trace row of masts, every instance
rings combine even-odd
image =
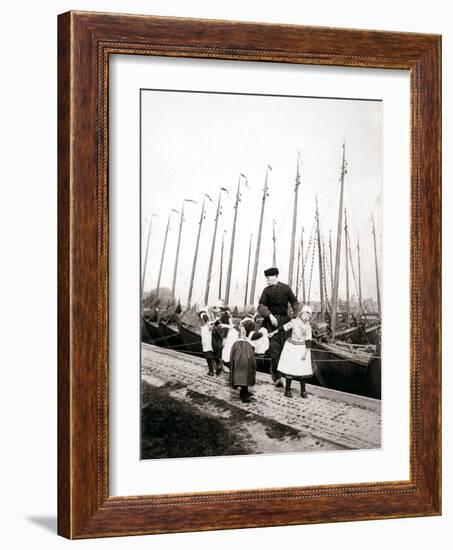
[[[302,226],[300,241],[296,249],[297,220],[299,189],[301,182],[300,165],[300,155],[298,151],[295,181],[291,238],[288,273],[288,285],[293,288],[294,262],[297,256],[297,264],[295,284],[297,296],[301,286],[303,303],[308,303],[311,286],[311,274],[308,296],[306,286],[306,260],[305,255],[313,244],[312,269],[316,244],[318,260],[320,309],[323,318],[327,311],[327,256],[325,244],[321,234],[318,200],[316,196],[315,224],[314,224],[315,238],[310,240],[308,250],[304,251],[304,230]],[[345,145],[343,142],[342,161],[340,176],[340,191],[336,248],[334,269],[331,232],[329,232],[330,287],[331,295],[330,305],[332,334],[336,333],[339,299],[340,258],[342,247],[342,235],[344,230],[345,247],[346,285],[346,320],[350,319],[350,300],[349,261],[353,265],[348,231],[347,212],[343,205],[345,176],[347,172],[347,163],[345,155]],[[244,301],[244,307],[253,302],[255,297],[266,201],[269,195],[269,175],[273,168],[269,164],[266,170],[253,267],[250,279],[253,233],[249,240]],[[186,203],[196,203],[190,199],[184,199],[180,211],[174,209],[170,210],[164,236],[156,292],[157,298],[161,287],[161,280],[172,214],[177,213],[180,217],[171,292],[175,296],[183,226]],[[246,177],[242,172],[239,176],[235,199],[225,291],[223,296],[225,303],[229,303],[230,297],[238,215],[239,205],[241,201],[243,186],[248,187]],[[229,192],[221,186],[218,197],[204,295],[204,303],[209,303],[219,219],[222,212],[222,197]],[[202,204],[186,305],[191,306],[203,223],[205,219],[206,200],[213,201],[208,194],[204,194]],[[372,230],[374,249],[377,299],[379,317],[381,314],[381,306],[375,225],[372,219]],[[363,310],[360,253],[360,244],[357,240],[358,297],[360,314]],[[218,298],[222,298],[223,269],[226,229],[222,233]],[[149,223],[141,285],[141,290],[143,295],[152,223],[153,214]],[[277,223],[273,220],[272,232],[273,250],[273,265],[277,266],[277,255],[275,227]]]

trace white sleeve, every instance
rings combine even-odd
[[[283,325],[283,329],[286,331],[287,331],[294,328],[293,320],[292,320],[287,323]]]

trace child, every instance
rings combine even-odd
[[[219,375],[222,371],[221,358],[221,346],[218,339],[216,324],[218,324],[218,321],[210,322],[207,314],[204,310],[199,313],[201,322],[200,331],[201,331],[202,349],[208,365],[208,376],[214,376],[214,366],[215,368],[215,373]]]
[[[229,311],[224,311],[220,314],[219,319],[220,323],[218,327],[223,339],[222,342],[222,364],[230,368],[230,363],[231,351],[233,344],[237,341],[239,336],[237,328],[234,325],[233,319]]]
[[[243,402],[248,403],[251,399],[251,395],[249,391],[249,386],[255,385],[256,377],[256,362],[254,350],[249,337],[250,333],[254,330],[254,323],[252,319],[243,319],[240,324],[239,329],[239,338],[232,346],[230,359],[231,379],[231,385],[235,388],[240,387],[240,397]],[[262,333],[257,333],[250,338],[256,340],[262,337]]]
[[[285,342],[279,361],[277,370],[286,380],[285,391],[284,396],[292,398],[291,387],[292,379],[300,381],[301,395],[304,399],[308,397],[305,387],[305,378],[310,378],[313,374],[311,363],[310,349],[312,344],[312,333],[310,321],[312,310],[308,305],[304,305],[301,311],[300,318],[297,316],[277,330],[292,330],[291,336]],[[271,335],[277,332],[276,330]]]
[[[254,348],[257,365],[257,370],[261,370],[263,372],[271,372],[272,366],[272,359],[267,353],[270,346],[268,330],[263,325],[264,318],[260,317],[257,313],[254,317],[255,323],[254,330],[250,333],[251,343]],[[262,337],[256,340],[252,338],[257,334],[262,334]]]
[[[255,314],[254,318],[255,322],[253,331],[250,334],[252,346],[253,346],[255,351],[255,355],[259,356],[263,356],[268,351],[269,347],[269,334],[266,328],[264,328],[263,323],[264,319]],[[261,333],[263,337],[258,337],[258,339],[253,338],[253,336]]]

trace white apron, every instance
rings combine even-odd
[[[228,333],[223,342],[222,355],[222,362],[230,363],[231,349],[234,343],[238,340],[239,336],[237,329],[233,327],[228,329]]]
[[[277,371],[284,375],[290,376],[294,378],[312,377],[313,373],[310,349],[306,348],[305,341],[312,339],[312,333],[310,323],[305,323],[299,318],[295,318],[284,326],[285,330],[293,329],[291,336],[286,340],[279,361]]]

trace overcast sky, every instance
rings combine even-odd
[[[153,221],[145,289],[150,290],[156,286],[166,225],[170,209],[180,210],[184,198],[196,200],[198,204],[186,203],[176,291],[183,304],[187,298],[203,194],[208,192],[214,203],[207,201],[192,301],[203,302],[219,187],[227,187],[230,196],[222,195],[223,213],[220,218],[213,269],[211,298],[217,298],[220,264],[221,237],[225,229],[224,282],[226,277],[238,176],[242,172],[247,176],[250,190],[242,186],[242,199],[239,208],[230,300],[231,304],[243,304],[249,240],[253,232],[252,259],[253,264],[266,167],[269,163],[273,169],[269,176],[269,196],[266,203],[257,284],[257,296],[265,285],[263,269],[272,266],[272,220],[276,220],[277,258],[281,281],[287,282],[288,275],[297,155],[300,150],[302,166],[297,217],[297,241],[303,228],[306,248],[314,221],[316,194],[319,204],[321,229],[328,250],[329,229],[331,231],[334,261],[337,229],[342,144],[345,139],[348,170],[345,180],[344,206],[347,210],[354,266],[357,262],[356,243],[360,235],[363,299],[376,296],[373,243],[371,232],[371,215],[375,219],[379,257],[382,250],[382,102],[374,101],[160,91],[142,90],[142,242],[143,258],[149,219],[152,213],[158,215]],[[161,286],[171,288],[179,223],[178,214],[173,215],[167,244]],[[312,275],[311,300],[319,299],[319,279],[316,256]],[[345,298],[345,252],[342,249],[339,298]],[[311,259],[311,254],[306,265],[306,286],[308,291]],[[350,273],[350,294],[357,295],[352,273]]]

